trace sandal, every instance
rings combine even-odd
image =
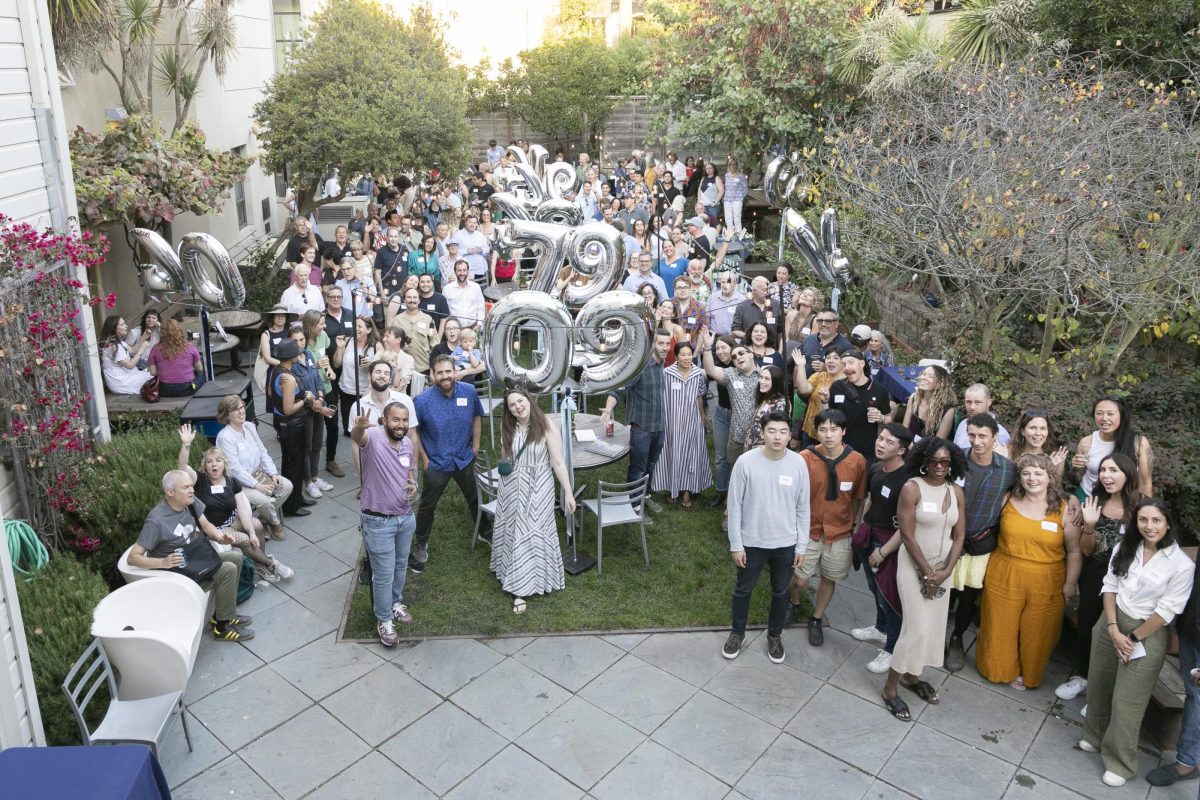
[[[1009,686],[1013,689],[1019,691],[1026,691],[1028,687],[1025,684],[1022,676],[1018,676],[1015,680],[1009,683]]]
[[[882,697],[885,706],[892,715],[897,719],[903,721],[911,721],[912,719],[910,710],[905,702],[898,696],[891,697],[893,698]]]
[[[524,599],[520,598],[514,598],[513,605],[513,614],[524,614],[527,608],[527,605]]]
[[[925,681],[919,679],[911,683],[900,682],[901,686],[912,691],[929,704],[934,705],[940,703],[940,698],[937,692],[932,685]]]

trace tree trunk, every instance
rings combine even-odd
[[[1040,353],[1040,362],[1039,369],[1044,376],[1048,360],[1052,355],[1054,342],[1056,338],[1053,333],[1054,329],[1054,315],[1058,312],[1059,304],[1053,296],[1047,298],[1046,305],[1044,309],[1043,335]]]
[[[1139,316],[1130,319],[1119,340],[1112,354],[1101,367],[1102,374],[1111,375],[1116,368],[1125,351],[1131,346],[1147,321],[1144,317]]]

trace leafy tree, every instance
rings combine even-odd
[[[934,90],[909,90],[878,98],[851,122],[833,128],[825,154],[826,186],[859,211],[845,239],[858,261],[925,278],[940,288],[944,308],[959,312],[962,326],[973,328],[985,353],[1003,326],[1037,319],[1041,337],[1029,359],[1045,366],[1066,353],[1109,372],[1147,326],[1200,300],[1200,217],[1196,187],[1200,184],[1200,133],[1188,118],[1199,97],[1193,84],[1148,84],[1099,60],[1034,52],[1023,60],[997,67],[960,63],[949,69]]]
[[[166,139],[156,119],[142,115],[134,115],[122,122],[109,124],[102,135],[93,134],[80,127],[72,134],[70,145],[78,204],[84,226],[93,229],[107,223],[115,222],[164,229],[181,213],[205,214],[219,211],[223,199],[237,181],[243,178],[252,160],[206,148],[204,134],[190,120]]]
[[[1140,66],[1152,67],[1164,61],[1196,56],[1194,35],[1200,20],[1200,4],[1195,0],[1159,0],[1142,4],[1133,0],[1071,0],[1067,2],[1052,0],[1038,0],[1033,15],[1033,25],[1050,41],[1067,39],[1073,52],[1081,53],[1105,51],[1113,58],[1122,58]]]
[[[864,6],[842,0],[697,0],[676,10],[660,4],[651,9],[667,30],[655,62],[656,79],[651,84],[652,105],[660,111],[654,129],[663,133],[671,120],[679,124],[672,135],[698,143],[729,142],[746,163],[755,163],[757,155],[776,145],[797,149],[819,143],[824,119],[842,114],[850,104],[849,88],[833,78],[826,66],[835,62],[838,45],[847,38],[851,22],[862,15]]]
[[[940,65],[945,59],[944,45],[939,36],[930,30],[928,15],[923,15],[915,22],[896,6],[888,6],[856,27],[853,37],[841,45],[834,71],[835,77],[848,83],[863,85],[863,94],[870,98],[892,93],[898,89],[911,88],[937,80]]]
[[[439,23],[426,6],[417,7],[406,23],[372,0],[330,0],[314,17],[300,45],[280,71],[270,80],[254,112],[263,129],[259,137],[265,148],[264,164],[275,173],[289,168],[294,175],[300,214],[338,198],[315,199],[321,178],[330,164],[336,164],[348,175],[360,171],[390,174],[426,168],[435,162],[452,175],[468,163],[470,143],[463,72],[451,66]],[[370,52],[385,54],[386,68],[380,77],[386,85],[364,72],[363,43],[369,43]]]

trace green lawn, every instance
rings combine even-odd
[[[730,599],[736,572],[728,552],[728,540],[721,528],[722,511],[707,509],[712,489],[687,510],[660,499],[664,512],[652,515],[654,525],[646,528],[651,566],[645,567],[636,526],[610,527],[605,530],[604,573],[600,576],[595,568],[577,576],[566,575],[566,590],[528,599],[528,610],[522,616],[511,613],[511,600],[489,569],[490,548],[481,540],[473,551],[470,547],[472,524],[468,526],[464,502],[455,484],[449,485],[440,502],[430,544],[430,566],[420,575],[409,572],[405,595],[415,622],[397,628],[402,636],[416,638],[451,635],[494,636],[528,633],[722,627],[730,623]],[[360,586],[354,591],[343,637],[374,641],[376,637],[368,587]],[[627,463],[625,459],[601,469],[576,472],[576,481],[589,484],[584,496],[595,497],[597,480],[624,481]],[[752,601],[750,624],[766,624],[769,589],[768,574],[764,571]],[[596,555],[595,517],[585,516],[585,531],[580,541],[580,551]],[[560,517],[561,541],[565,551],[565,531]]]

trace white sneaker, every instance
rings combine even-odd
[[[282,579],[285,580],[294,577],[294,570],[284,565],[277,560],[274,555],[268,556],[272,563],[272,571],[278,580]]]
[[[875,641],[881,643],[885,643],[887,639],[886,635],[875,627],[870,627],[851,629],[851,637],[860,641]]]
[[[873,673],[880,674],[886,673],[890,670],[892,658],[892,654],[888,653],[886,650],[880,649],[874,659],[867,664],[867,669]]]
[[[1126,783],[1126,779],[1110,771],[1105,771],[1102,778],[1105,785],[1112,787],[1118,787],[1122,786]]]
[[[313,481],[322,492],[329,491],[333,490],[335,487],[331,484],[324,480],[318,477]]]
[[[1071,676],[1068,681],[1058,686],[1055,690],[1055,695],[1059,698],[1065,700],[1070,700],[1086,692],[1088,682],[1085,677],[1077,676]]]
[[[1085,704],[1082,708],[1080,713],[1081,717],[1086,718],[1087,714],[1087,704]]]
[[[271,583],[276,583],[280,580],[280,576],[271,570],[270,570],[260,565],[255,568],[256,578]]]
[[[1098,753],[1099,749],[1094,746],[1084,739],[1078,741],[1079,749],[1085,752],[1092,753]]]
[[[394,603],[392,607],[393,619],[404,624],[411,624],[413,619],[405,604],[401,603]]]
[[[312,499],[318,499],[323,497],[322,491],[315,482],[311,482],[305,485],[305,493]]]

